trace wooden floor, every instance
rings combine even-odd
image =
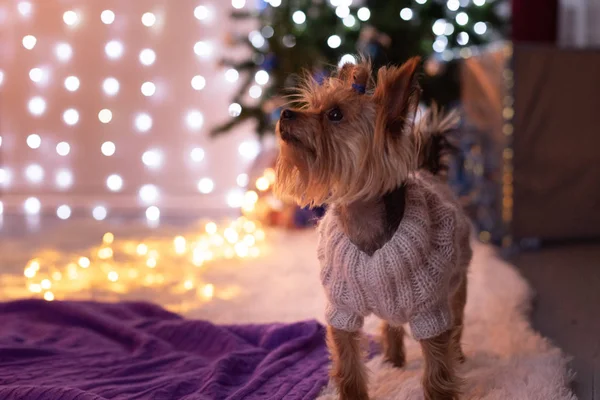
[[[551,340],[573,358],[571,366],[576,374],[573,389],[580,400],[600,400],[600,242],[549,246],[538,251],[522,252],[512,257],[512,261],[529,281],[536,292],[532,318],[534,328]]]

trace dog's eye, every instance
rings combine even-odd
[[[330,121],[338,121],[342,120],[343,116],[342,112],[341,111],[337,106],[336,108],[334,108],[327,113],[327,116]]]

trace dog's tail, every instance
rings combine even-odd
[[[446,114],[442,113],[434,103],[424,114],[416,124],[416,128],[414,131],[415,146],[418,156],[417,163],[417,168],[426,170],[435,175],[442,173],[448,169],[447,160],[447,156],[452,154],[458,151],[457,147],[452,144],[448,139],[447,134],[457,128],[459,120],[459,114],[456,110]]]

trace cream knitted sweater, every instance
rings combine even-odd
[[[430,174],[420,172],[407,180],[405,213],[395,235],[371,256],[358,249],[341,230],[334,207],[324,217],[319,226],[318,258],[321,264],[321,279],[328,301],[326,312],[327,322],[333,327],[348,331],[355,331],[362,328],[364,317],[372,313],[396,326],[409,323],[414,338],[418,340],[434,337],[448,330],[452,323],[450,296],[462,281],[472,255],[469,241],[470,224],[450,190]]]

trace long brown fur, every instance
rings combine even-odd
[[[406,357],[404,343],[404,328],[401,326],[392,326],[385,320],[382,327],[383,354],[386,360],[396,367],[400,368],[404,367],[406,361]]]
[[[433,338],[423,340],[420,342],[425,362],[425,368],[422,381],[426,400],[458,400],[460,392],[460,388],[461,380],[456,376],[455,369],[457,362],[457,356],[453,342],[453,331],[449,330]]]
[[[464,321],[464,313],[467,297],[467,280],[464,276],[462,282],[454,295],[453,295],[451,303],[453,316],[453,335],[452,339],[455,347],[456,355],[457,360],[461,363],[465,362],[465,357],[461,343]]]
[[[414,145],[418,155],[418,159],[417,164],[419,168],[427,169],[435,175],[439,174],[447,169],[446,157],[451,154],[456,153],[457,149],[447,138],[447,133],[453,130],[459,122],[459,114],[455,111],[445,114],[441,112],[437,105],[433,104],[429,110],[419,120],[415,135],[413,135]]]
[[[331,376],[337,384],[342,399],[351,400],[368,400],[367,385],[367,374],[363,363],[360,343],[361,339],[360,333],[356,332],[348,332],[329,327],[327,333],[327,340],[331,355],[333,368],[330,372]]]
[[[386,67],[379,70],[376,85],[371,75],[371,65],[363,59],[358,65],[347,64],[334,76],[319,85],[311,78],[307,78],[294,99],[302,104],[297,108],[283,113],[277,127],[281,150],[277,163],[275,191],[282,197],[294,199],[298,204],[312,206],[325,204],[334,205],[333,209],[346,235],[362,251],[371,255],[385,244],[395,233],[404,215],[405,199],[404,181],[418,169],[426,169],[435,174],[442,170],[442,157],[450,147],[444,136],[456,123],[456,114],[443,116],[435,108],[415,123],[415,115],[420,93],[418,82],[419,58],[413,58],[400,67]],[[423,384],[426,400],[457,399],[460,381],[456,376],[455,365],[464,357],[460,345],[466,294],[466,277],[462,276],[460,289],[449,298],[454,318],[453,328],[437,337],[421,341],[425,362]],[[328,343],[332,357],[332,375],[338,387],[342,400],[368,400],[366,371],[360,352],[360,333],[345,332],[328,327]],[[385,323],[382,334],[385,358],[397,367],[404,366],[405,360],[402,327],[392,327]],[[332,110],[341,111],[343,118],[335,121],[328,118]]]

